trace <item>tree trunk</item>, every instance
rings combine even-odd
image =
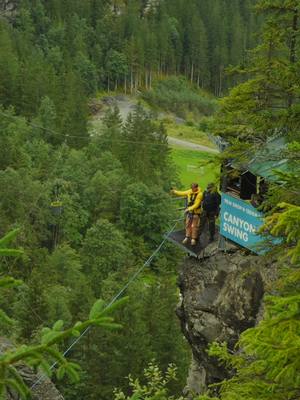
[[[188,79],[189,72],[188,74],[188,69],[187,65],[185,65],[184,70],[184,74]]]
[[[218,96],[220,97],[222,94],[222,86],[223,80],[222,82],[223,76],[223,69],[221,65],[220,69],[219,80],[219,91]]]
[[[132,95],[133,91],[133,71],[131,66],[130,79],[130,92]]]
[[[298,23],[298,11],[296,8],[294,11],[292,26],[292,35],[290,49],[290,62],[291,64],[295,64],[296,60],[296,47],[297,43]],[[292,93],[289,93],[288,98],[288,107],[292,106],[294,101],[294,97]]]
[[[296,61],[296,38],[298,31],[298,11],[296,8],[294,11],[292,26],[292,35],[290,49],[290,61],[293,65]]]
[[[135,73],[134,78],[134,90],[136,94],[138,82],[138,73]]]
[[[127,93],[127,76],[128,75],[124,74],[124,88],[125,96]]]
[[[194,65],[192,62],[191,69],[191,76],[190,77],[191,83],[193,83],[194,77]]]

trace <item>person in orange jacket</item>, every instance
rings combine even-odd
[[[178,196],[186,196],[187,198],[186,218],[185,225],[186,230],[186,234],[185,238],[182,243],[185,244],[191,239],[191,245],[196,245],[198,239],[199,233],[200,219],[201,205],[203,194],[197,183],[192,183],[191,189],[184,191],[180,191],[173,189],[170,192]]]

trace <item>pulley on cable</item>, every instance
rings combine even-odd
[[[51,246],[53,250],[56,248],[59,242],[60,228],[60,224],[61,216],[63,212],[63,204],[61,200],[60,199],[60,195],[61,187],[60,183],[56,183],[54,186],[53,191],[54,200],[50,203],[50,208],[53,219],[51,226],[52,226],[52,237]]]

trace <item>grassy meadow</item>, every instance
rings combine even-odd
[[[176,146],[172,146],[172,157],[176,167],[177,167],[178,175],[184,189],[185,188],[189,188],[192,182],[197,182],[202,189],[205,189],[207,184],[212,181],[217,181],[219,173],[217,166],[212,163],[208,163],[209,161],[213,161],[216,156],[214,154],[192,150],[190,149],[184,149]]]
[[[187,123],[182,124],[178,124],[173,120],[166,118],[163,121],[167,131],[168,136],[183,140],[188,141],[192,143],[203,145],[211,148],[215,148],[215,146],[209,139],[205,133],[199,130],[199,128],[191,123],[191,126]]]

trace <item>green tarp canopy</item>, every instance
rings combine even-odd
[[[263,177],[268,181],[279,181],[280,177],[276,171],[284,172],[288,172],[289,170],[288,160],[283,158],[282,154],[286,147],[286,143],[284,137],[280,137],[275,139],[271,139],[262,149],[258,151],[254,158],[248,163],[247,168],[254,175]]]

